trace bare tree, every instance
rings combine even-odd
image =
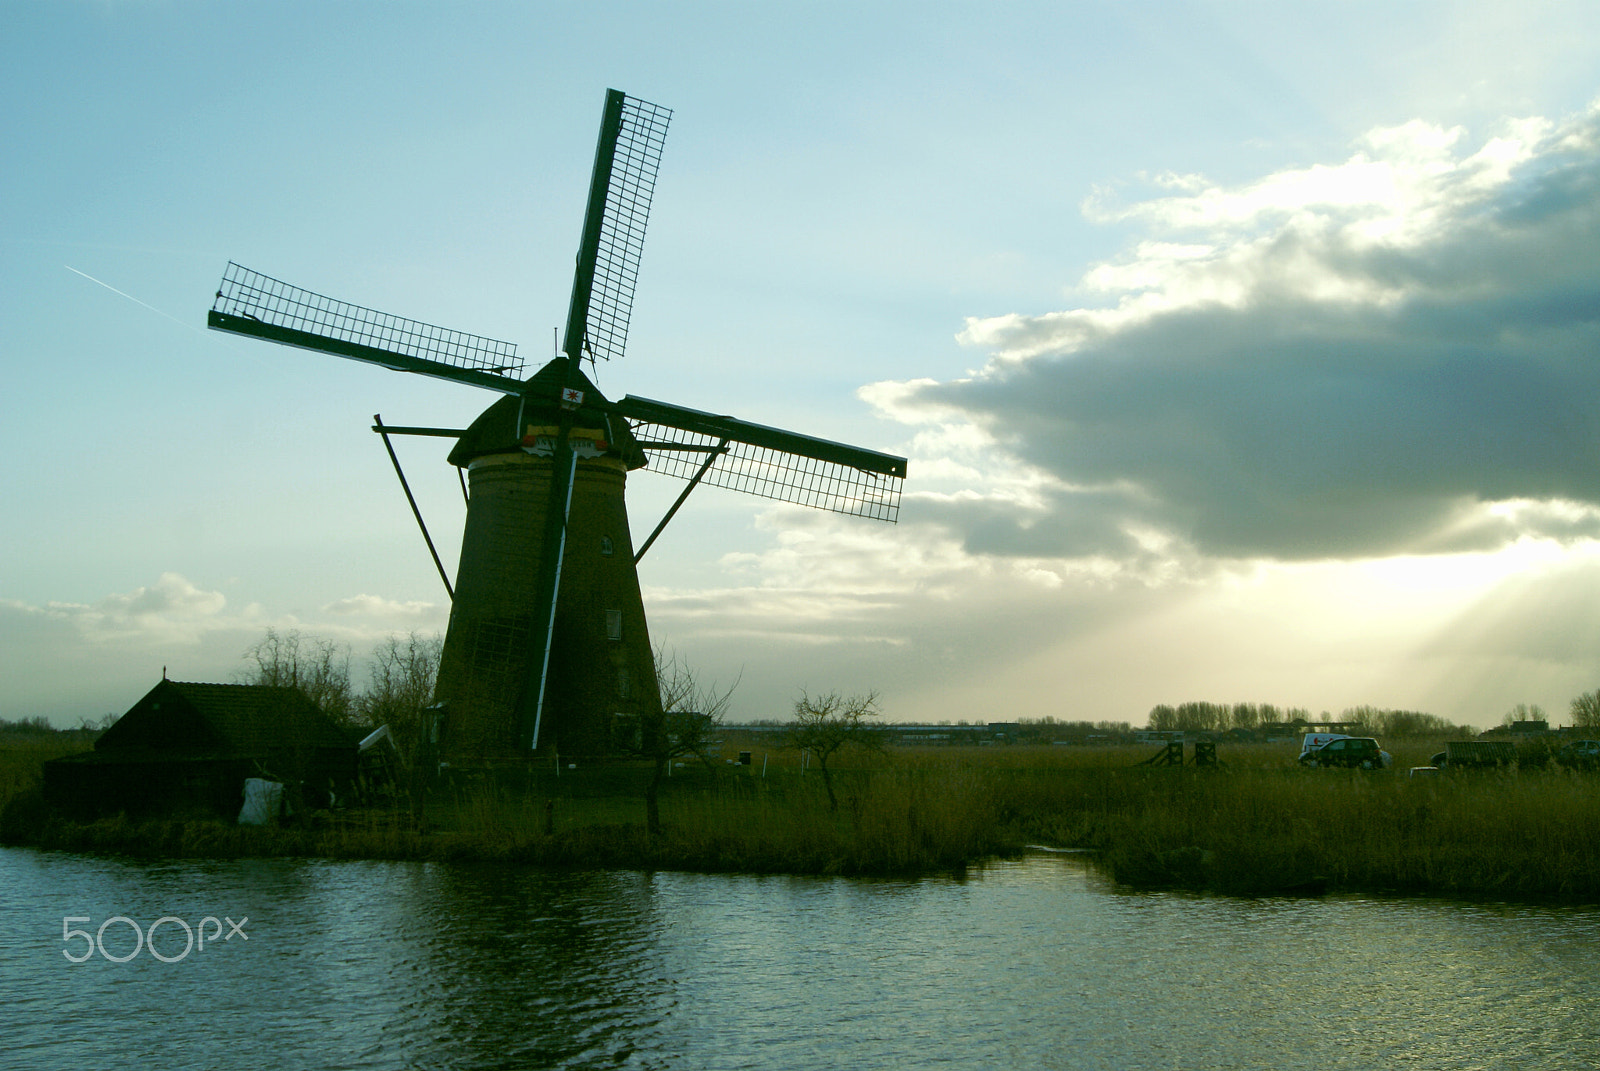
[[[374,647],[368,661],[369,681],[366,690],[356,697],[354,703],[359,720],[370,730],[388,724],[407,761],[411,761],[422,730],[422,711],[431,702],[442,644],[441,635],[419,636],[414,630],[404,638],[392,635]]]
[[[256,666],[238,675],[239,683],[253,684],[297,689],[337,722],[348,724],[352,723],[353,698],[348,647],[320,637],[303,637],[296,628],[281,634],[269,625],[263,639],[248,648],[242,657]]]
[[[737,679],[724,691],[713,685],[702,688],[689,667],[676,656],[658,648],[655,657],[660,707],[619,724],[617,742],[623,750],[652,762],[652,769],[645,793],[647,831],[653,836],[660,833],[659,793],[671,762],[686,755],[694,755],[709,767],[711,747],[738,683]]]
[[[829,760],[847,746],[876,751],[884,748],[881,729],[865,720],[878,715],[876,691],[845,698],[832,692],[815,696],[802,692],[794,707],[794,719],[790,727],[790,738],[794,745],[808,752],[815,757],[822,775],[831,810],[837,811],[838,804],[828,765]]]
[[[1547,720],[1545,712],[1541,706],[1518,703],[1502,717],[1501,725],[1508,728],[1522,722]]]
[[[1574,726],[1587,728],[1600,727],[1600,689],[1582,694],[1571,700],[1569,716]]]

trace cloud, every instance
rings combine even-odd
[[[52,601],[42,608],[31,608],[15,602],[12,609],[68,624],[82,637],[94,643],[134,639],[157,642],[193,643],[201,633],[219,625],[232,626],[236,622],[223,618],[227,600],[221,592],[202,590],[176,572],[166,572],[152,585],[138,587],[127,593],[112,594],[91,605]]]
[[[0,677],[9,683],[0,701],[0,718],[44,716],[64,727],[125,710],[168,671],[174,679],[229,680],[238,666],[240,651],[259,634],[258,607],[231,612],[224,594],[197,586],[178,573],[168,572],[152,584],[109,595],[91,604],[57,601],[34,605],[15,600],[0,600]]]
[[[364,594],[333,600],[314,621],[269,611],[259,601],[233,606],[223,592],[202,588],[177,572],[165,572],[154,583],[107,595],[91,604],[52,600],[41,605],[0,598],[0,677],[11,685],[0,699],[0,717],[13,719],[43,715],[64,726],[124,710],[167,672],[175,679],[229,682],[242,667],[241,654],[271,626],[324,637],[349,645],[358,658],[389,634],[442,629],[446,612],[430,603],[392,601]]]
[[[371,594],[358,594],[333,601],[322,608],[323,613],[340,618],[366,618],[389,622],[404,621],[442,626],[448,611],[434,603],[418,600],[398,601]]]
[[[970,553],[1006,557],[1105,558],[1139,571],[1161,560],[1358,558],[1493,550],[1528,536],[1569,541],[1600,538],[1600,414],[1591,401],[1600,394],[1600,107],[1563,121],[1517,119],[1481,140],[1417,120],[1370,132],[1344,162],[1287,170],[1229,189],[1193,176],[1160,176],[1156,196],[1124,205],[1114,192],[1098,191],[1085,203],[1089,218],[1135,224],[1148,232],[1122,257],[1091,268],[1073,292],[1079,301],[1058,312],[970,319],[959,339],[988,353],[986,366],[962,379],[873,384],[861,394],[886,414],[918,428],[912,471],[934,477],[914,485],[906,513],[956,533]]]
[[[1029,659],[1044,659],[1049,648],[1153,609],[1155,591],[1149,585],[1120,583],[1120,568],[1113,563],[973,554],[950,532],[935,524],[874,525],[801,508],[772,506],[759,517],[759,526],[777,532],[773,545],[758,554],[729,554],[721,562],[730,583],[715,589],[682,590],[651,586],[644,591],[652,635],[716,679],[740,679],[737,717],[782,717],[800,687],[881,692],[893,698],[891,718],[978,718],[1059,713],[1060,696],[1044,705],[1019,701],[1009,669]]]

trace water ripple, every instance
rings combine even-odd
[[[1350,898],[1245,901],[1109,890],[1071,856],[1045,855],[995,865],[967,879],[900,882],[672,874],[564,873],[441,864],[266,860],[148,863],[0,849],[1,1024],[8,1058],[28,1068],[265,1066],[370,1069],[611,1068],[1055,1067],[1172,1068],[1564,1068],[1600,1063],[1600,991],[1589,965],[1600,950],[1600,917],[1595,911]],[[143,953],[126,963],[65,961],[61,919],[87,916],[91,930],[115,914],[147,926],[157,918],[248,917],[247,939],[219,942],[169,965]],[[132,948],[133,933],[120,923],[105,932],[109,952]],[[161,931],[168,955],[182,948],[180,933]]]

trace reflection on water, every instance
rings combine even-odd
[[[496,1068],[500,1067],[803,1068],[863,1067],[1350,1068],[1567,1068],[1600,1064],[1600,984],[1591,965],[1600,951],[1600,911],[1347,898],[1245,901],[1109,890],[1070,857],[1043,855],[996,865],[969,878],[901,882],[610,872],[575,874],[436,864],[261,860],[153,864],[0,849],[0,1036],[18,1067]],[[91,931],[116,914],[147,926],[160,917],[247,919],[244,938],[214,942],[170,965],[143,953],[126,962],[66,962],[62,918]],[[119,923],[104,934],[113,956],[133,949],[132,931]],[[183,934],[169,925],[159,940],[169,958],[183,950]]]

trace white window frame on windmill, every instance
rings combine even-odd
[[[604,611],[605,615],[606,632],[608,640],[619,644],[622,640],[623,622],[623,611],[616,609],[608,609]]]
[[[524,452],[538,456],[549,457],[554,455],[558,429],[553,427],[542,427],[530,424],[525,426],[525,433],[521,441]]]
[[[590,459],[604,456],[609,447],[603,429],[575,428],[569,432],[568,447],[574,455],[581,458]],[[525,433],[521,441],[524,452],[537,456],[546,457],[553,456],[559,429],[551,426],[541,426],[529,424],[525,426]]]
[[[587,459],[601,457],[606,453],[607,445],[604,439],[597,436],[588,438],[580,437],[569,437],[569,447],[575,456]]]

